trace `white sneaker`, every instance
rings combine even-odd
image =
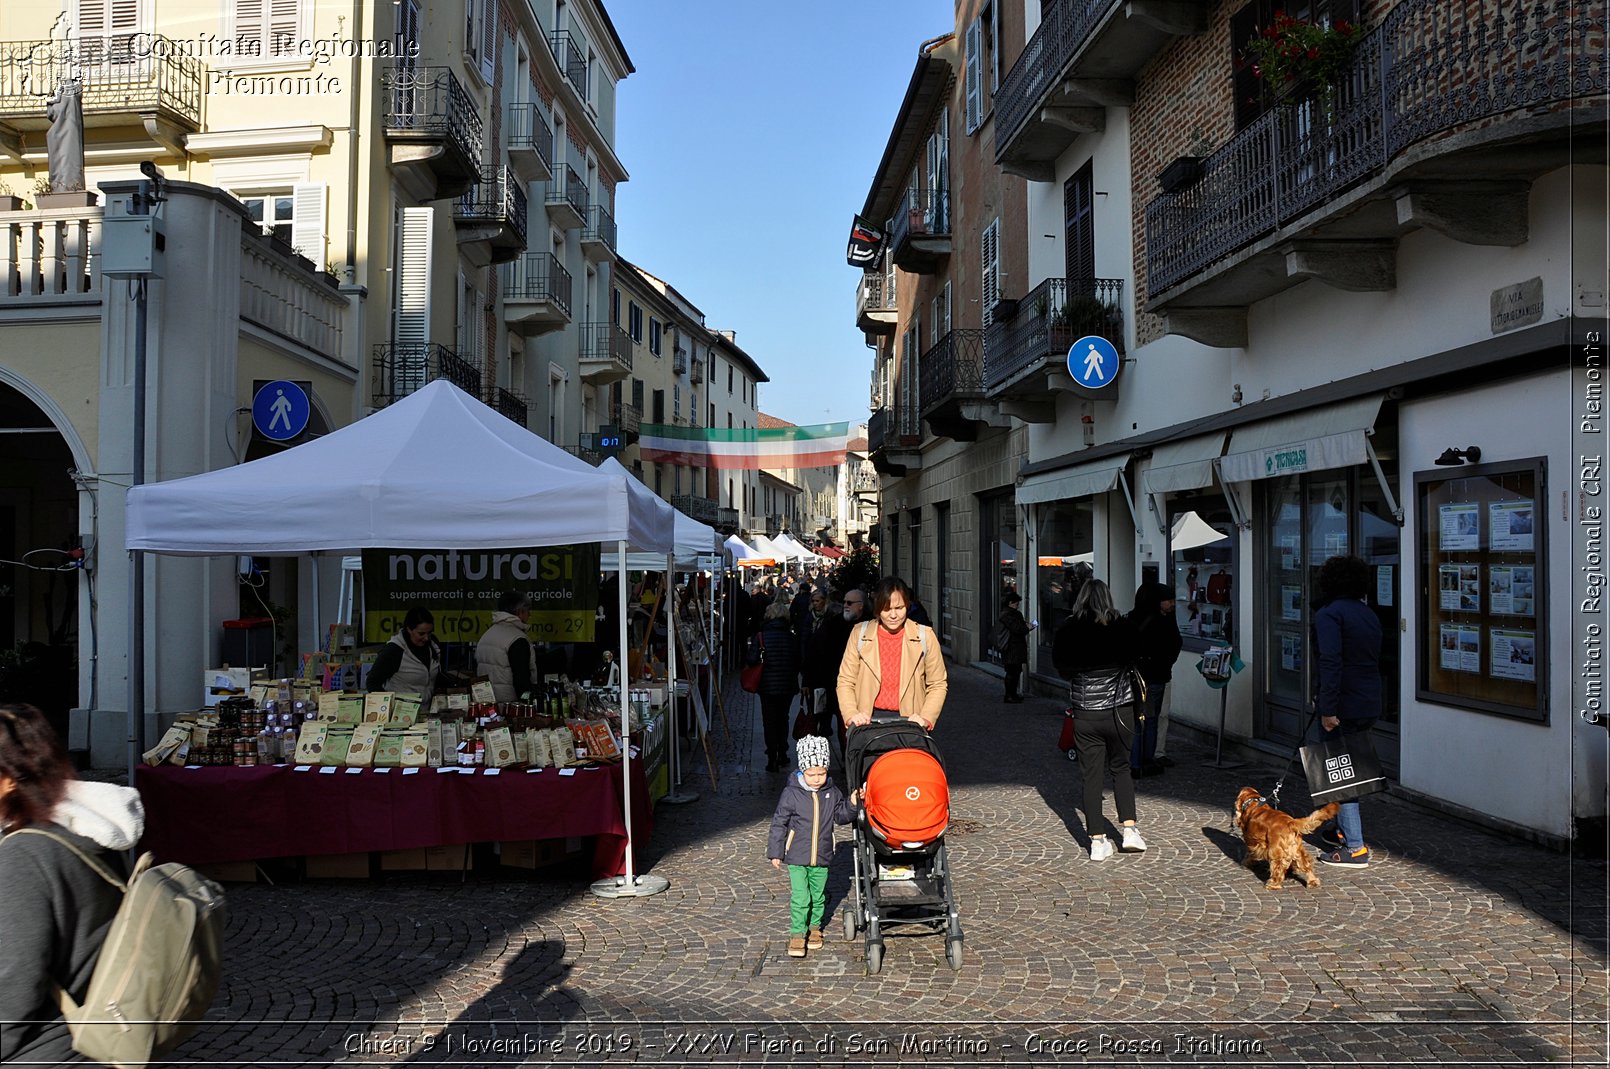
[[[1122,850],[1126,852],[1144,852],[1148,846],[1135,826],[1123,826],[1122,831]]]
[[[1112,856],[1116,850],[1112,842],[1107,836],[1097,836],[1092,838],[1090,850],[1090,859],[1094,862],[1103,861]]]

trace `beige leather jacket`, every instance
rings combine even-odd
[[[908,620],[905,625],[900,670],[900,715],[908,719],[919,715],[932,726],[937,722],[948,692],[948,675],[938,639],[931,628]],[[836,690],[842,715],[848,718],[855,715],[870,716],[882,684],[882,668],[880,662],[876,621],[862,621],[852,629],[838,673]]]

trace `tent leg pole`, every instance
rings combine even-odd
[[[130,554],[128,665],[129,698],[127,720],[127,786],[134,787],[137,756],[141,751],[144,687],[144,550],[133,550]],[[147,338],[148,326],[148,277],[141,277],[136,281],[132,412],[131,487],[143,485],[145,472]],[[141,206],[148,205],[148,185],[142,182],[135,201]]]
[[[590,889],[596,896],[606,898],[639,897],[655,894],[668,888],[670,882],[659,876],[637,876],[635,868],[635,844],[632,827],[630,730],[629,717],[631,680],[627,671],[623,670],[620,677],[619,703],[621,728],[623,819],[627,840],[624,876],[612,877],[594,882]],[[620,651],[623,659],[629,646],[626,590],[627,582],[627,542],[622,540],[617,543],[619,581],[617,585]]]

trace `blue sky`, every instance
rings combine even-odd
[[[872,356],[854,325],[855,270],[845,263],[845,249],[852,217],[864,202],[923,41],[953,29],[954,0],[825,0],[808,4],[755,0],[603,0],[637,71],[618,86],[616,149],[631,178],[616,193],[621,252],[626,258],[672,284],[705,313],[708,327],[735,330],[739,342],[771,379],[759,392],[762,410],[797,424],[866,420]]]

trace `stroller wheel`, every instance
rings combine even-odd
[[[884,947],[882,941],[878,942],[868,942],[866,949],[866,967],[869,975],[876,975],[881,969]]]
[[[857,925],[855,916],[847,907],[842,910],[842,921],[845,941],[853,941],[855,937]]]
[[[952,970],[959,970],[962,964],[963,950],[963,941],[959,938],[952,938],[947,941],[946,954],[947,962]]]

